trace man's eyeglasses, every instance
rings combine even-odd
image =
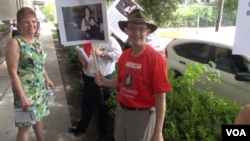
[[[145,27],[127,27],[128,30],[132,32],[137,32],[135,31],[144,32],[149,28]]]

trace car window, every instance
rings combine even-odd
[[[214,59],[212,55],[211,55],[214,49],[214,47],[206,44],[198,43],[188,43],[190,44],[185,44],[179,45],[175,47],[174,47],[177,54],[184,57],[194,61],[196,61],[200,63],[208,63],[210,61],[214,61]]]
[[[238,55],[232,55],[233,60],[236,67],[237,68],[237,72],[249,72],[249,65],[248,67],[249,64],[250,63],[246,61],[248,60],[245,60],[242,56]]]
[[[230,50],[223,48],[218,47],[216,50],[216,59],[215,64],[216,62],[216,68],[222,71],[223,71],[234,74],[237,72],[237,69],[234,63],[232,56],[232,52]]]
[[[248,59],[243,58],[244,65],[245,65],[248,71],[249,73],[250,71],[250,61],[246,60]]]
[[[183,57],[187,57],[185,55],[186,49],[188,45],[186,44],[180,44],[182,45],[178,45],[173,47],[176,53],[177,54]]]
[[[233,55],[231,50],[223,48],[217,48],[216,51],[216,62],[215,62],[218,69],[229,73],[235,74],[241,72],[249,72],[249,62],[241,56],[239,55]]]

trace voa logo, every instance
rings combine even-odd
[[[246,136],[246,133],[244,129],[226,129],[226,132],[228,136]]]

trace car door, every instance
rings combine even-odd
[[[173,47],[175,52],[176,53],[169,52],[169,61],[168,59],[171,68],[175,68],[174,69],[182,74],[184,74],[186,68],[190,61],[197,62],[203,64],[205,63],[206,65],[209,61],[213,61],[214,60],[213,54],[214,47],[211,46],[205,43],[195,43],[191,42],[191,43],[180,44]]]
[[[246,104],[250,103],[250,82],[246,82],[238,81],[235,78],[235,74],[239,73],[240,72],[249,72],[248,68],[245,65],[244,61],[247,61],[241,56],[237,55],[233,55],[231,50],[226,48],[220,47],[216,47],[216,57],[215,64],[216,62],[216,67],[220,72],[221,83],[209,83],[209,84],[216,93],[226,97],[234,101],[240,102],[242,104]]]

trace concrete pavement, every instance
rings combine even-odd
[[[48,23],[41,23],[41,38],[42,44],[48,56],[47,61],[45,67],[49,76],[55,84],[54,95],[48,99],[53,102],[50,105],[50,115],[43,120],[44,125],[45,141],[74,141],[74,135],[68,133],[68,129],[71,125],[70,117],[67,103],[63,84],[56,53],[51,30],[53,28],[55,28]],[[7,71],[6,62],[0,65],[0,121],[0,141],[12,141],[16,140],[17,129],[14,125],[13,112],[13,99],[10,79],[9,79]],[[32,129],[30,135],[30,141],[36,141],[35,136]]]

